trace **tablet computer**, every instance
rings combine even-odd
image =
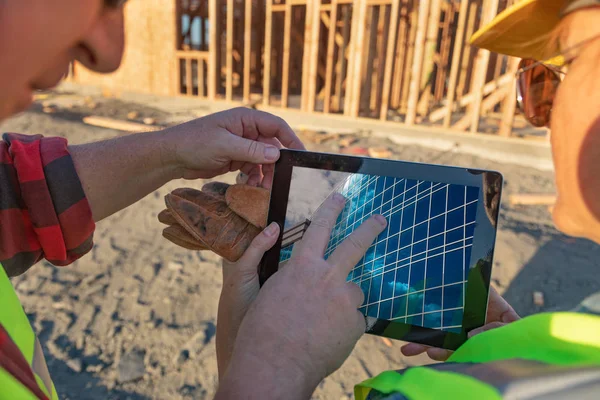
[[[372,214],[382,214],[388,221],[387,228],[376,239],[360,262],[354,267],[347,279],[358,284],[365,294],[365,300],[359,311],[366,316],[367,333],[449,349],[457,349],[466,339],[469,331],[485,324],[499,207],[503,180],[500,173],[492,171],[301,151],[283,150],[275,168],[268,220],[277,222],[283,229],[275,246],[263,256],[259,272],[262,284],[291,258],[294,244],[300,241],[311,221],[311,215],[334,190],[347,197],[347,202],[333,229],[325,256],[331,253],[337,245]]]

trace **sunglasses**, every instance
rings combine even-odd
[[[521,60],[517,74],[517,103],[520,110],[530,124],[536,127],[541,127],[548,126],[550,121],[553,102],[564,72],[551,66],[529,59]]]
[[[530,59],[525,59],[521,60],[516,74],[517,84],[517,103],[520,110],[528,121],[535,127],[542,127],[549,126],[553,104],[559,85],[562,81],[564,74],[563,67],[569,65],[576,57],[572,51],[580,48],[594,40],[600,38],[600,35],[596,35],[564,51],[559,55],[545,61],[537,61]]]

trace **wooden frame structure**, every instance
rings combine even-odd
[[[396,122],[410,126],[417,124],[442,127],[471,133],[483,132],[509,136],[514,134],[514,126],[526,127],[522,117],[515,119],[514,76],[518,60],[472,48],[468,43],[470,35],[515,0],[173,0],[173,60],[163,59],[167,63],[174,62],[171,93],[246,104],[293,108],[309,113],[341,114],[351,118],[363,117]]]

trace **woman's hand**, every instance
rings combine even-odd
[[[271,187],[275,161],[279,158],[279,148],[304,149],[303,145],[291,129],[282,119],[267,113],[243,108],[237,108],[212,115],[161,131],[134,134],[103,141],[69,147],[74,164],[92,211],[93,218],[97,222],[134,203],[171,180],[181,178],[191,179],[202,178],[211,178],[230,171],[240,170],[249,175],[248,184],[255,186]]]
[[[304,149],[304,146],[286,122],[280,118],[265,112],[244,108],[235,108],[169,128],[164,131],[166,156],[169,161],[175,163],[181,172],[181,177],[186,179],[211,178],[232,171],[240,170],[249,176],[248,184],[255,185],[261,182],[263,187],[269,189],[272,183],[273,165],[279,157],[279,148],[284,147],[294,149]]]
[[[500,327],[520,319],[519,315],[515,311],[498,293],[491,285],[490,290],[487,314],[486,325],[476,329],[468,333],[469,338],[488,330]],[[426,352],[430,358],[436,361],[444,361],[448,359],[452,353],[452,351],[444,349],[432,347],[415,343],[410,343],[405,345],[400,349],[405,356],[415,356]]]

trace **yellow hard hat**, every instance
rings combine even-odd
[[[576,10],[594,6],[600,6],[600,0],[523,0],[501,12],[490,24],[485,26],[473,35],[470,44],[495,52],[521,58],[527,58],[542,60],[555,55],[558,51],[557,43],[550,43],[551,33],[558,24],[563,16]]]

